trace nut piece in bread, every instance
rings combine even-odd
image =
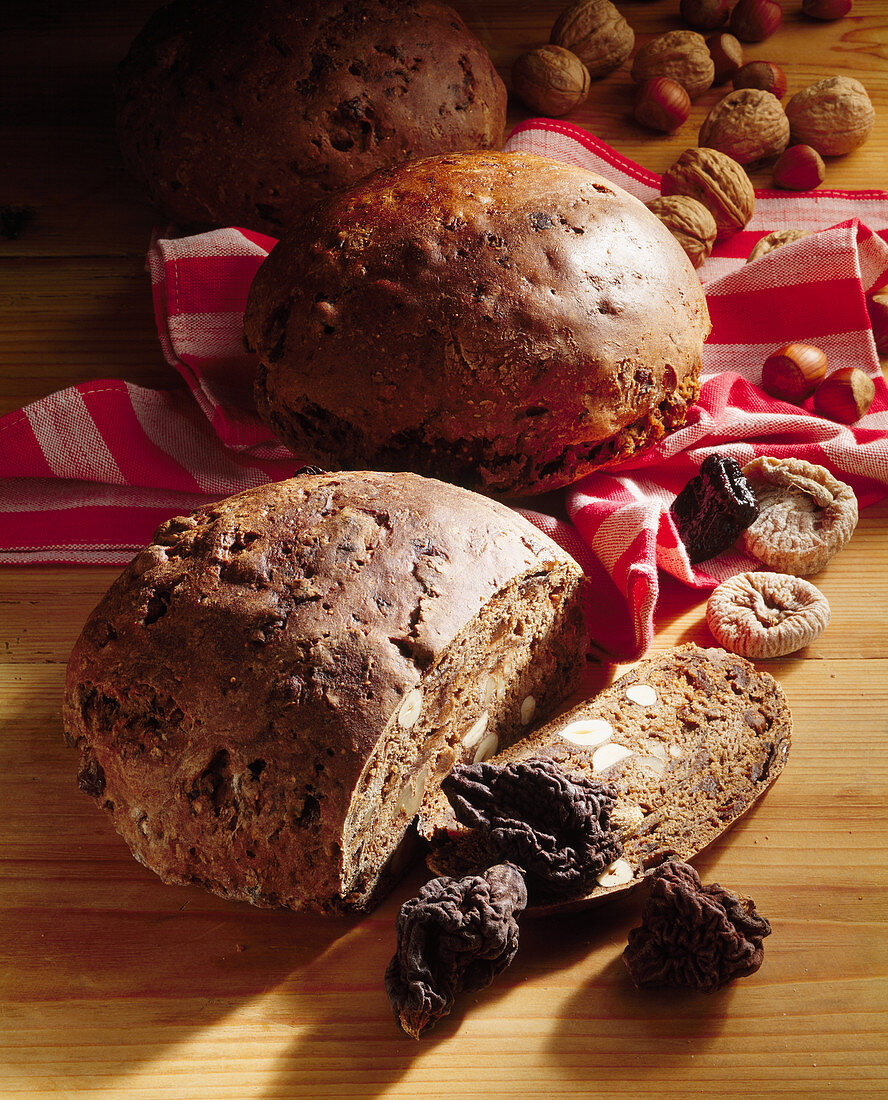
[[[64,710],[67,739],[80,750],[80,787],[104,807],[138,859],[169,883],[197,883],[221,895],[265,906],[361,909],[380,897],[399,871],[401,843],[420,804],[457,760],[474,760],[524,734],[523,707],[529,695],[543,714],[572,690],[584,665],[586,580],[573,558],[506,506],[450,485],[408,474],[305,474],[283,483],[264,485],[164,524],[119,578],[90,618],[69,660]]]
[[[782,772],[790,747],[792,720],[783,691],[777,681],[734,653],[686,644],[644,660],[595,699],[580,704],[493,758],[493,764],[540,756],[551,759],[568,775],[575,774],[615,785],[618,795],[609,820],[620,832],[624,854],[588,895],[549,904],[530,904],[528,911],[541,913],[584,907],[639,885],[647,870],[668,858],[689,859],[701,852],[746,812]],[[486,858],[469,832],[460,828],[441,791],[428,798],[419,819],[419,831],[434,842],[428,862],[434,873],[462,874]]]
[[[383,172],[315,206],[274,248],[255,276],[245,314],[246,343],[259,354],[256,400],[261,414],[288,445],[327,467],[410,469],[497,494],[532,493],[567,485],[592,470],[633,454],[682,424],[697,395],[700,357],[710,320],[699,279],[677,240],[641,202],[604,179],[575,166],[524,153],[472,153],[430,158]]]
[[[432,0],[268,0],[256,4],[235,0],[177,0],[155,13],[135,40],[118,73],[118,135],[124,161],[155,203],[179,223],[241,226],[278,236],[296,215],[323,196],[383,166],[451,150],[499,148],[505,123],[506,90],[482,44],[449,5]]]

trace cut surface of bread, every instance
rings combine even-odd
[[[486,497],[412,474],[307,473],[282,483],[264,485],[165,523],[123,573],[91,616],[69,660],[64,711],[66,737],[80,752],[79,785],[105,809],[137,858],[168,882],[200,884],[224,896],[268,906],[365,909],[392,883],[400,858],[399,849],[425,790],[433,790],[451,757],[479,750],[462,743],[484,714],[484,752],[511,741],[535,708],[544,713],[573,691],[585,662],[587,581],[573,559],[518,514]]]
[[[538,757],[554,760],[564,772],[614,784],[619,794],[610,821],[622,838],[624,855],[599,878],[598,885],[585,896],[549,902],[544,898],[531,899],[531,911],[549,912],[583,907],[639,885],[648,869],[673,856],[686,861],[706,848],[746,812],[782,772],[790,747],[792,720],[785,696],[777,681],[734,653],[687,644],[643,661],[596,698],[576,706],[490,759],[493,764]],[[440,790],[424,805],[417,828],[433,845],[428,861],[434,873],[463,874],[485,863],[489,855],[482,840],[460,826]]]

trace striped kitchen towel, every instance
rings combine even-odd
[[[719,245],[701,270],[714,327],[705,349],[701,394],[684,427],[641,456],[587,477],[564,492],[569,523],[530,508],[521,511],[573,553],[597,583],[594,643],[615,657],[628,660],[642,653],[652,640],[660,568],[703,592],[754,562],[733,551],[691,567],[667,510],[673,498],[711,451],[725,452],[743,462],[758,454],[793,455],[823,464],[852,485],[864,507],[888,493],[888,399],[865,306],[865,295],[888,281],[888,193],[823,191],[802,195],[758,191],[755,218],[745,230]],[[257,418],[250,396],[254,362],[242,349],[241,314],[252,277],[275,240],[231,227],[191,237],[158,234],[148,256],[161,347],[188,386],[176,391],[151,391],[117,379],[74,386],[0,419],[0,562],[123,564],[162,520],[233,492],[289,475],[312,455],[292,456]],[[876,399],[868,415],[850,428],[816,417],[808,401],[801,409],[766,396],[759,387],[761,363],[772,350],[795,339],[822,346],[833,368],[858,365],[876,379]],[[537,119],[516,129],[506,148],[535,152],[591,168],[645,200],[659,193],[659,179],[583,131],[562,122]],[[748,265],[745,259],[757,239],[770,230],[790,226],[817,231]]]

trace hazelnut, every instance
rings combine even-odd
[[[825,21],[839,20],[850,12],[852,5],[852,0],[802,0],[802,11],[807,17]]]
[[[714,84],[721,84],[730,79],[737,70],[743,63],[743,52],[741,44],[735,36],[727,33],[722,33],[712,36],[706,40],[714,65]]]
[[[875,292],[867,297],[866,302],[878,355],[883,356],[888,356],[888,287]]]
[[[661,188],[663,195],[687,195],[700,201],[712,214],[716,222],[718,238],[724,238],[742,229],[752,217],[755,207],[755,194],[750,180],[743,168],[732,158],[713,148],[687,149],[662,177]]]
[[[733,0],[680,0],[680,14],[682,19],[691,26],[699,30],[713,30],[725,24],[728,20]]]
[[[630,55],[634,46],[634,32],[619,11],[610,0],[577,0],[562,12],[553,26],[550,36],[551,43],[569,50],[578,56],[586,67],[592,79],[606,75],[620,66]]]
[[[851,151],[865,142],[874,125],[874,109],[864,86],[852,77],[832,77],[815,82],[794,95],[789,101],[786,108],[794,142],[810,145],[822,155],[840,155]]]
[[[822,183],[825,177],[825,165],[821,156],[811,146],[802,144],[789,147],[779,158],[773,169],[773,181],[776,186],[786,189],[801,191],[814,189]]]
[[[691,111],[691,100],[686,90],[675,81],[667,77],[654,77],[640,86],[635,98],[634,115],[637,121],[651,128],[668,132],[672,132],[685,122]]]
[[[873,379],[863,371],[855,367],[846,367],[835,371],[819,384],[814,391],[813,400],[815,410],[820,416],[843,423],[850,424],[860,419],[869,410],[875,395],[875,385]]]
[[[735,89],[752,88],[769,92],[781,100],[787,89],[787,78],[785,72],[777,65],[771,62],[761,61],[755,61],[744,65],[733,75],[732,82]]]
[[[714,64],[702,35],[693,31],[678,30],[659,35],[641,47],[635,57],[631,72],[632,79],[640,84],[656,76],[666,76],[683,86],[692,100],[704,92],[712,85],[714,77]]]
[[[728,94],[713,107],[700,129],[698,140],[700,145],[719,150],[743,165],[754,164],[779,156],[787,146],[790,136],[790,124],[778,99],[770,93],[751,88],[743,88]]]
[[[823,351],[815,346],[799,343],[791,343],[777,350],[765,360],[762,369],[762,387],[769,395],[791,403],[799,403],[812,394],[817,384],[826,376],[827,358]]]
[[[683,195],[670,195],[651,200],[646,205],[670,231],[682,247],[695,268],[699,268],[711,253],[717,234],[717,225],[711,212],[699,200]]]
[[[783,17],[782,7],[774,0],[739,0],[731,12],[729,27],[732,33],[742,41],[749,42],[760,42],[769,37],[781,24]]]
[[[517,58],[512,67],[512,88],[530,109],[544,115],[556,118],[565,114],[583,102],[589,93],[590,81],[589,73],[579,58],[567,49],[552,45],[545,45],[524,53]]]

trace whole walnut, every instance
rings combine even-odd
[[[793,142],[811,145],[820,155],[840,155],[851,151],[865,142],[873,128],[875,112],[865,88],[857,79],[837,76],[824,79],[810,85],[794,95],[787,104],[786,113],[790,124]]]
[[[788,145],[790,136],[790,123],[780,101],[772,93],[753,88],[742,88],[732,92],[716,103],[700,128],[698,140],[700,145],[716,149],[726,154],[742,165],[755,164],[778,157]]]
[[[717,227],[717,238],[724,238],[742,229],[752,217],[755,207],[755,193],[748,176],[742,167],[728,155],[711,148],[687,149],[662,177],[661,188],[663,195],[686,195],[698,200],[713,214]]]
[[[717,234],[717,226],[711,211],[698,200],[685,195],[669,195],[652,200],[645,204],[666,226],[681,245],[695,268],[699,268],[711,253]]]
[[[543,115],[557,117],[565,114],[584,101],[588,95],[590,84],[589,72],[579,58],[569,50],[553,45],[544,45],[518,56],[512,68],[512,86],[515,93],[533,110]]]
[[[550,36],[551,43],[567,49],[577,55],[584,64],[593,79],[606,75],[620,66],[630,55],[634,46],[634,32],[620,12],[609,0],[575,0],[558,18],[553,26]]]
[[[635,57],[631,71],[632,79],[637,83],[642,83],[654,77],[664,76],[674,80],[685,88],[692,99],[698,97],[712,85],[715,73],[715,66],[703,36],[695,31],[675,30],[656,37],[641,47]]]

